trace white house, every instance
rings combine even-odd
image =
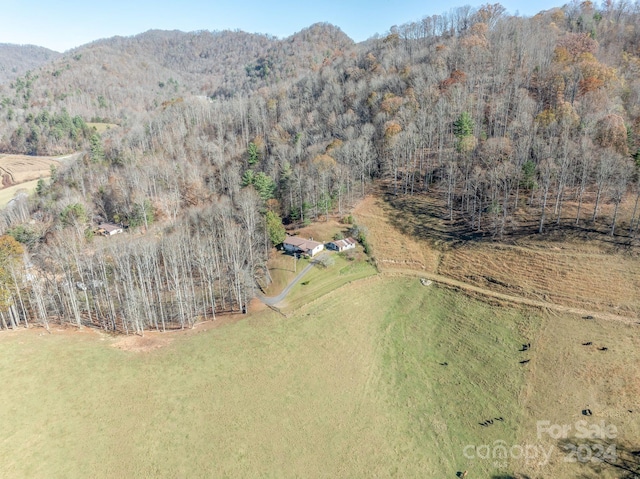
[[[297,253],[305,254],[312,257],[324,249],[323,243],[318,242],[311,239],[306,239],[295,236],[287,236],[283,243],[286,252]]]
[[[331,242],[327,243],[327,248],[334,250],[339,252],[355,248],[357,243],[353,238],[347,238],[340,240],[335,240]]]
[[[114,224],[107,223],[103,223],[98,226],[98,233],[103,235],[106,236],[111,236],[117,234],[123,233],[123,229],[119,226]]]

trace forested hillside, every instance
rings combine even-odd
[[[496,239],[523,227],[518,218],[527,215],[541,234],[554,227],[587,227],[631,242],[637,233],[638,214],[616,229],[618,207],[627,195],[639,195],[637,171],[640,160],[640,5],[621,1],[600,5],[579,1],[527,18],[511,16],[499,4],[460,8],[391,29],[388,34],[356,45],[332,25],[319,24],[284,40],[241,32],[191,33],[151,31],[131,38],[112,38],[81,47],[30,73],[0,85],[0,151],[33,154],[61,154],[84,148],[85,160],[55,172],[52,185],[42,184],[34,200],[19,199],[3,215],[3,229],[29,248],[36,273],[23,280],[16,270],[6,278],[13,320],[57,318],[62,321],[91,321],[110,328],[135,329],[190,323],[196,315],[243,308],[254,293],[255,279],[263,274],[270,239],[263,222],[266,211],[288,222],[302,222],[343,211],[366,192],[369,182],[382,179],[396,195],[429,194],[447,204],[447,217],[465,232]],[[105,221],[120,223],[141,234],[121,242],[91,237],[96,224]],[[119,125],[99,135],[89,124],[95,122]],[[562,213],[566,201],[579,205],[573,219]],[[610,215],[600,216],[603,203],[613,205]]]
[[[26,73],[27,71],[36,69],[45,64],[50,62],[59,56],[59,53],[45,48],[29,45],[0,44],[0,84],[10,81]]]

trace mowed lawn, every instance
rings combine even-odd
[[[454,292],[420,284],[417,279],[375,276],[348,284],[285,317],[271,311],[260,312],[238,322],[190,336],[177,335],[167,347],[142,354],[111,347],[116,339],[92,333],[42,334],[38,330],[0,334],[0,469],[3,477],[94,478],[123,477],[454,477],[457,471],[469,470],[476,477],[490,477],[492,472],[500,472],[491,461],[464,458],[463,446],[487,444],[499,439],[511,444],[519,437],[526,369],[517,362],[523,358],[517,348],[533,336],[543,320],[536,315],[522,310],[496,308]],[[490,427],[479,426],[479,422],[499,416],[505,420]]]
[[[303,306],[316,301],[323,303],[325,295],[347,284],[376,274],[375,267],[361,258],[349,260],[345,254],[330,252],[325,253],[328,257],[329,265],[325,267],[317,263],[292,289],[284,300],[276,306],[287,315]],[[363,252],[358,254],[362,256]]]

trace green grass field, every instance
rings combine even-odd
[[[287,254],[283,251],[273,251],[269,260],[269,273],[271,277],[271,282],[265,290],[266,296],[276,296],[282,291],[309,262],[307,258],[303,257],[296,260],[296,264],[294,266],[294,259],[291,255]]]
[[[11,186],[4,188],[0,190],[0,208],[2,208],[8,204],[16,195],[20,190],[25,191],[28,195],[32,194],[36,190],[37,184],[39,180],[34,180]]]
[[[118,339],[87,332],[44,334],[34,330],[0,335],[0,415],[3,477],[191,477],[455,477],[455,472],[471,468],[477,477],[487,477],[493,466],[487,462],[468,463],[461,452],[465,444],[481,444],[497,439],[515,441],[522,412],[518,404],[524,383],[524,369],[518,366],[515,348],[540,319],[517,310],[497,310],[459,294],[432,287],[423,287],[416,279],[382,278],[376,275],[332,291],[286,318],[271,311],[258,313],[242,321],[194,335],[176,337],[167,347],[146,353],[125,352],[111,346]],[[488,430],[477,423],[492,416],[503,416],[506,421]]]
[[[331,259],[329,266],[325,267],[318,265],[314,266],[304,277],[301,282],[294,286],[279,308],[283,311],[289,313],[324,296],[328,293],[344,285],[376,274],[376,268],[363,260],[348,260],[344,254],[329,253]]]
[[[113,128],[117,128],[119,126],[116,124],[105,123],[97,122],[91,122],[87,123],[87,127],[93,128],[100,134]]]

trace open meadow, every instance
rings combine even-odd
[[[65,161],[78,155],[68,155],[61,157],[33,156],[26,155],[0,154],[0,207],[6,206],[18,193],[23,192],[30,194],[34,192],[39,179],[51,177],[51,167],[57,168]]]
[[[496,308],[461,294],[433,286],[423,287],[417,279],[374,276],[338,288],[287,317],[268,310],[252,314],[248,319],[201,332],[150,334],[136,340],[163,346],[140,352],[115,347],[132,338],[112,337],[92,331],[56,331],[49,335],[38,329],[3,333],[0,338],[1,447],[20,453],[0,455],[0,465],[6,477],[452,477],[467,469],[470,477],[504,477],[510,471],[538,471],[533,477],[576,477],[579,465],[565,464],[557,449],[550,464],[544,466],[478,458],[475,447],[502,441],[508,445],[536,442],[536,420],[573,424],[587,406],[593,410],[591,419],[616,424],[623,440],[638,438],[638,340],[631,325],[598,322],[515,308]],[[594,348],[602,344],[610,347],[606,354]],[[532,343],[531,351],[518,351],[526,343]],[[581,345],[585,339],[594,342],[592,349]],[[479,424],[492,419],[491,427]]]
[[[394,280],[375,277],[347,285],[287,318],[269,311],[243,321],[199,334],[177,337],[165,348],[138,354],[112,347],[121,340],[91,332],[58,332],[50,335],[29,331],[5,334],[0,339],[2,382],[2,446],[22,453],[1,455],[0,464],[7,477],[341,477],[432,476],[444,470],[453,475],[462,464],[461,449],[467,441],[480,441],[484,432],[514,440],[519,420],[518,399],[524,380],[524,370],[513,364],[518,357],[511,349],[523,339],[519,330],[526,317],[513,310],[495,316],[490,307],[442,290],[424,288],[415,280]],[[505,416],[501,430],[486,431],[475,424],[487,414]],[[477,337],[482,325],[491,332]],[[506,381],[503,368],[511,368],[512,373]],[[497,368],[484,367],[490,360]]]
[[[9,186],[50,176],[51,166],[58,167],[60,163],[53,157],[21,155],[5,154],[0,154],[0,174],[2,177],[2,183],[3,187]]]

